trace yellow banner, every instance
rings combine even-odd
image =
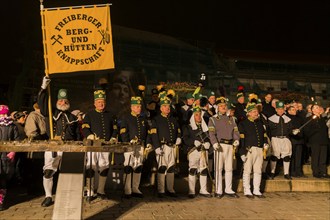
[[[114,68],[114,62],[111,25],[110,16],[110,9],[109,5],[104,5],[100,6],[82,6],[78,8],[67,8],[45,9],[40,12],[43,20],[43,30],[44,52],[46,71],[50,74],[83,71],[101,70]]]

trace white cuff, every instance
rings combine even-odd
[[[180,145],[182,141],[181,142],[181,138],[177,138],[176,141],[175,145],[176,143],[176,145]]]
[[[239,140],[235,140],[233,143],[233,146],[237,147],[238,145],[239,147]]]
[[[195,146],[198,147],[201,145],[201,142],[197,140],[195,140],[194,143]]]
[[[92,140],[96,139],[95,138],[94,134],[91,134],[87,136],[87,139]]]
[[[209,142],[205,142],[203,145],[206,150],[208,150],[210,147],[210,143]]]
[[[245,163],[247,159],[248,158],[244,155],[241,155],[241,160]]]

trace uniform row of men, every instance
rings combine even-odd
[[[177,197],[174,187],[176,166],[179,161],[179,153],[183,149],[187,154],[189,166],[188,176],[189,184],[189,197],[193,198],[197,195],[195,191],[197,179],[200,186],[199,195],[207,197],[214,196],[221,199],[223,195],[239,198],[232,188],[233,170],[233,162],[238,154],[243,164],[243,181],[244,195],[250,198],[257,197],[264,198],[260,188],[262,174],[266,172],[267,163],[270,157],[270,178],[275,178],[276,164],[279,159],[283,159],[284,178],[291,179],[291,175],[297,177],[303,176],[302,169],[302,153],[303,145],[307,143],[311,152],[313,176],[319,178],[329,178],[326,169],[329,137],[326,117],[320,105],[314,103],[311,107],[310,115],[297,115],[297,103],[287,106],[281,101],[273,99],[273,106],[271,106],[271,99],[268,94],[262,104],[254,93],[249,96],[249,103],[244,104],[244,96],[241,92],[237,94],[238,102],[233,105],[224,97],[216,97],[214,92],[209,92],[207,99],[199,93],[187,94],[185,105],[179,106],[174,106],[172,100],[174,96],[173,91],[153,90],[154,99],[144,110],[143,97],[131,96],[131,113],[123,118],[118,119],[106,110],[106,91],[97,89],[94,93],[94,109],[86,114],[83,120],[79,119],[69,111],[70,107],[67,91],[62,88],[58,94],[56,106],[52,111],[54,126],[54,139],[69,141],[87,139],[108,141],[111,145],[120,142],[129,142],[143,147],[124,153],[124,197],[129,198],[133,196],[142,198],[144,194],[139,190],[143,165],[146,159],[153,160],[151,170],[155,170],[157,174],[157,189],[159,197],[169,196]],[[105,186],[110,164],[108,152],[95,152],[86,154],[86,200],[90,201],[96,198],[106,199]],[[26,123],[25,129],[28,140],[41,140],[49,138],[47,87],[51,80],[45,76],[38,97],[38,103],[34,106],[37,111],[26,118],[34,123]],[[62,152],[48,152],[44,153],[43,180],[43,185],[45,192],[45,198],[41,205],[45,207],[52,205],[53,176],[58,169],[62,156]],[[15,156],[14,152],[1,153],[0,180],[0,210],[4,208],[4,204],[7,187],[6,183],[9,165],[14,161]],[[1,140],[18,140],[18,133],[8,118],[9,110],[7,106],[0,106],[1,129],[7,127],[8,136],[1,136]],[[207,185],[208,177],[212,183],[214,192],[209,192]],[[253,171],[253,193],[250,186],[250,175]],[[222,186],[223,170],[225,187]],[[98,186],[95,180],[96,175]]]

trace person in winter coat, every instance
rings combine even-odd
[[[11,174],[13,174],[14,167],[15,163],[15,152],[0,152],[0,211],[2,211],[6,209],[5,204],[5,199],[7,191],[7,183],[10,178]],[[0,140],[3,141],[9,141],[18,140],[19,136],[18,130],[10,116],[8,116],[9,110],[8,106],[4,105],[0,105]]]

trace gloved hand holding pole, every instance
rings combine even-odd
[[[315,115],[310,119],[297,129],[295,129],[291,132],[295,135],[297,135],[301,130],[303,128],[308,124],[314,119],[316,119],[317,116]]]

